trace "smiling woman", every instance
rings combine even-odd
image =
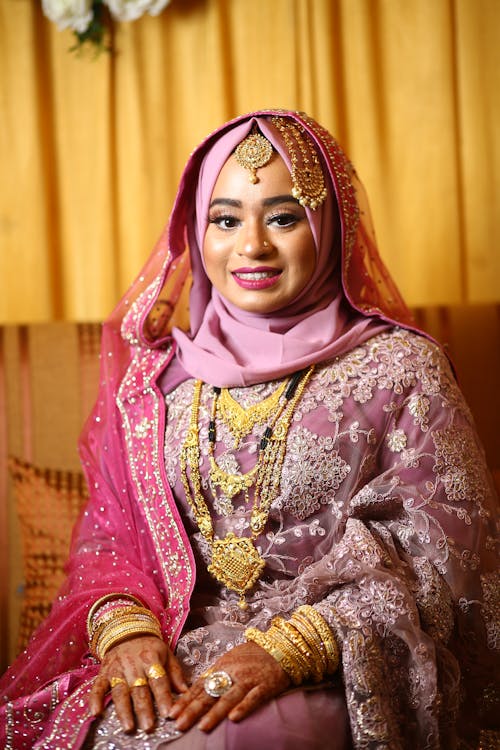
[[[312,750],[477,748],[481,729],[493,730],[492,671],[499,564],[494,553],[494,491],[468,410],[442,349],[418,329],[377,253],[365,193],[353,168],[332,136],[305,114],[264,110],[227,123],[196,148],[185,169],[168,227],[138,279],[103,327],[100,394],[79,446],[91,497],[74,533],[68,575],[49,616],[0,684],[6,702],[0,709],[0,743],[7,748],[182,750]],[[189,266],[192,272],[188,328],[172,327],[168,318],[181,304]]]
[[[305,210],[291,194],[292,186],[290,173],[279,155],[274,154],[259,175],[258,183],[251,183],[234,156],[230,158],[222,169],[213,190],[208,217],[208,225],[203,244],[203,256],[206,272],[213,286],[226,301],[244,310],[262,315],[286,308],[299,297],[310,280],[317,265],[317,251]]]

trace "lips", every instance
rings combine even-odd
[[[240,287],[248,289],[263,289],[274,285],[279,279],[281,274],[281,270],[275,268],[265,267],[259,267],[257,268],[239,268],[231,272],[233,277]]]

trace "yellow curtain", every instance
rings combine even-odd
[[[39,0],[0,0],[0,171],[0,321],[85,320],[104,318],[142,265],[168,216],[181,170],[192,148],[212,129],[231,116],[256,108],[276,106],[306,110],[335,133],[353,160],[368,190],[382,254],[410,305],[500,300],[500,53],[500,3],[496,0],[209,0],[172,0],[161,15],[115,26],[115,55],[79,56],[69,52],[71,32],[60,32],[42,14]]]

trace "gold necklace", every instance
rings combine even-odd
[[[243,436],[249,434],[257,423],[261,425],[268,421],[270,415],[276,409],[283,394],[290,380],[283,382],[273,393],[262,401],[246,408],[242,407],[232,396],[227,388],[220,388],[217,393],[218,397],[217,401],[222,419],[229,429],[235,440],[234,446],[236,449]]]
[[[263,530],[267,522],[272,502],[279,493],[282,467],[286,449],[286,440],[294,410],[313,372],[314,366],[292,376],[285,391],[286,403],[273,421],[273,426],[266,429],[260,443],[255,482],[254,501],[250,518],[251,537],[238,537],[231,531],[221,539],[214,536],[213,524],[207,504],[202,493],[200,466],[199,415],[202,381],[195,382],[190,423],[180,457],[181,477],[185,493],[201,533],[209,545],[211,552],[211,562],[207,569],[219,582],[240,595],[239,606],[246,609],[245,595],[255,584],[266,564],[255,546],[254,541]],[[215,428],[211,419],[209,442],[215,441]],[[187,471],[188,465],[190,470],[190,482]]]
[[[208,453],[210,468],[209,473],[211,488],[219,487],[226,498],[231,499],[241,492],[245,492],[245,501],[248,502],[248,491],[255,482],[264,455],[264,451],[259,450],[257,462],[251,470],[243,474],[234,474],[226,472],[217,463],[215,457],[216,427],[216,417],[219,403],[224,397],[224,390],[227,394],[225,404],[229,405],[228,396],[235,406],[231,405],[233,426],[230,431],[240,433],[240,438],[236,439],[234,448],[236,448],[242,436],[251,430],[257,423],[262,424],[269,416],[272,408],[275,413],[264,434],[270,435],[286,404],[289,399],[284,399],[279,409],[281,397],[290,384],[291,378],[282,384],[267,398],[263,401],[246,410],[235,401],[226,389],[213,387],[214,395],[208,433],[209,442]],[[245,425],[240,429],[237,423],[238,414],[240,414]]]

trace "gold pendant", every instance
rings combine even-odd
[[[209,457],[210,465],[209,477],[212,484],[219,487],[225,496],[231,498],[251,487],[253,483],[260,464],[258,462],[252,470],[242,475],[236,475],[230,474],[222,470],[217,464],[212,456]]]
[[[230,531],[223,539],[215,539],[211,544],[212,561],[207,570],[221,583],[226,587],[240,594],[240,606],[244,605],[244,593],[254,586],[265,566],[265,562],[256,549],[252,539],[248,537],[238,537]]]
[[[257,183],[258,179],[256,173],[257,169],[266,165],[270,160],[273,154],[273,147],[269,140],[257,132],[252,132],[239,144],[234,153],[235,158],[238,164],[250,172],[249,179],[252,184]]]

